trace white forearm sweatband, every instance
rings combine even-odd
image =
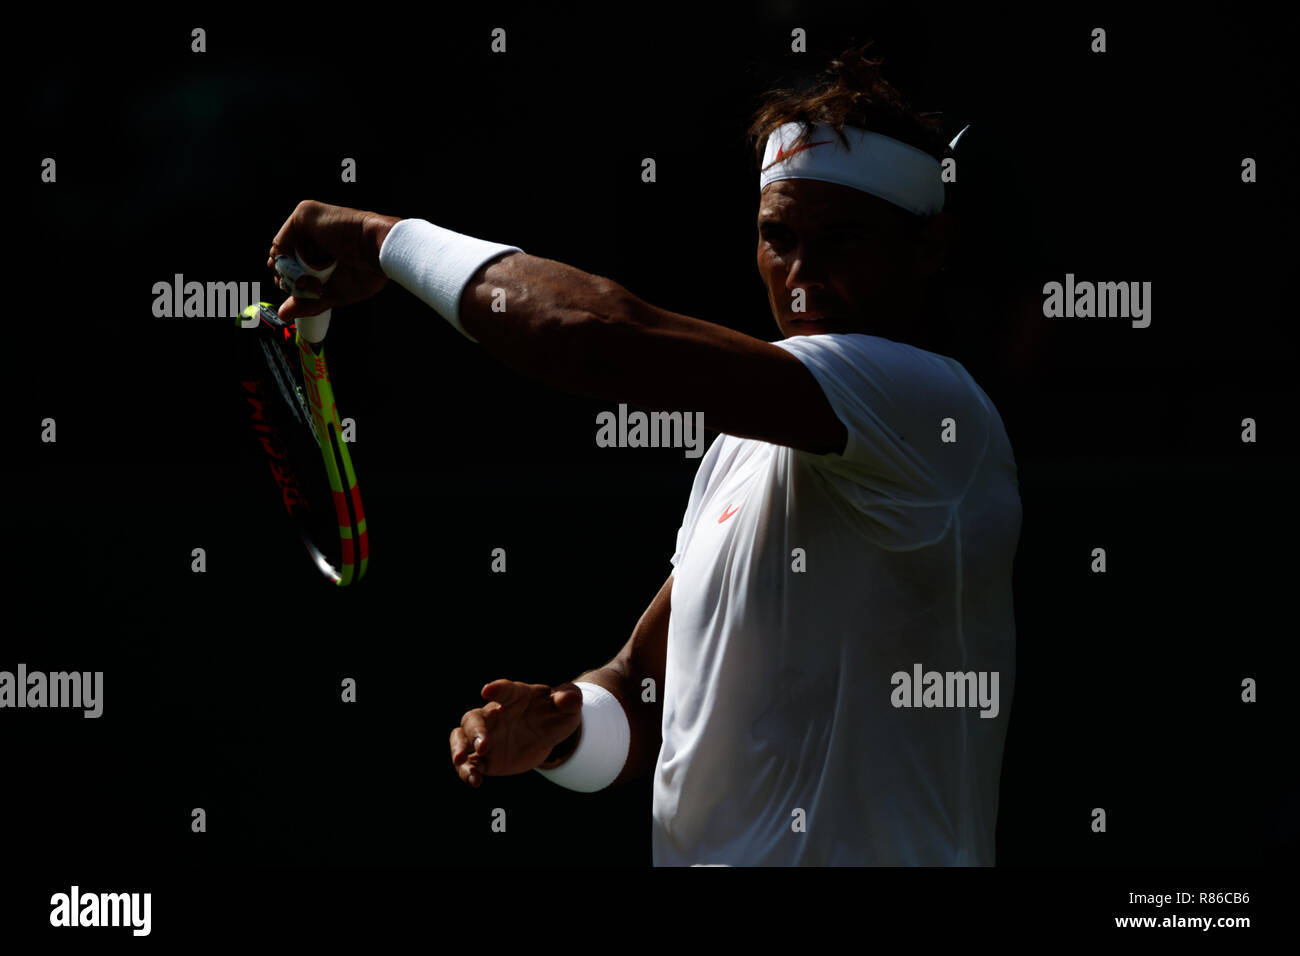
[[[577,746],[565,763],[551,771],[535,767],[538,772],[560,786],[580,792],[594,792],[609,786],[621,773],[630,749],[630,726],[622,704],[608,690],[593,683],[577,682],[576,686],[582,690],[581,732]]]
[[[379,258],[380,268],[387,276],[423,301],[472,341],[478,342],[462,327],[459,316],[459,303],[463,290],[478,269],[493,258],[508,252],[523,252],[517,247],[494,243],[453,232],[420,219],[402,219],[390,229],[381,247]]]

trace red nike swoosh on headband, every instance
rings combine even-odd
[[[721,523],[736,513],[736,509],[729,505],[722,515],[718,520],[718,523]]]
[[[830,143],[831,141],[822,141],[820,142],[804,144],[789,152],[784,152],[783,146],[779,146],[778,151],[774,162],[780,162],[799,152],[813,147]]]

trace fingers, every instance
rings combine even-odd
[[[465,712],[458,727],[451,732],[450,742],[452,761],[459,777],[470,786],[479,786],[485,776],[493,775],[493,761],[500,765],[497,774],[517,774],[533,755],[528,751],[544,745],[539,742],[553,734],[555,720],[568,726],[582,709],[582,691],[571,683],[555,689],[543,684],[526,684],[501,678],[483,685],[480,694],[488,703]]]
[[[293,281],[295,294],[301,292],[304,298],[313,296],[318,299],[324,293],[325,285],[320,279],[312,275],[304,274]],[[278,270],[275,279],[276,287],[283,291],[287,291],[285,282]],[[273,263],[272,268],[276,268]]]
[[[304,299],[320,299],[324,293],[326,284],[338,266],[336,262],[328,263],[326,268],[313,271],[313,267],[305,263],[300,250],[286,255],[274,242],[267,265],[275,272],[274,281],[278,288],[296,297]]]
[[[294,322],[305,317],[319,314],[334,307],[334,300],[329,296],[323,296],[317,299],[300,299],[291,295],[279,308],[277,313],[281,320],[288,322]]]
[[[580,712],[582,708],[583,698],[582,690],[572,683],[566,683],[555,687],[551,694],[551,700],[559,711],[570,714]]]
[[[488,711],[486,707],[465,712],[460,726],[469,744],[479,755],[483,754],[491,725],[495,725],[495,711]],[[501,707],[497,706],[498,712]]]
[[[280,228],[272,242],[271,258],[284,254],[293,255],[318,217],[323,204],[312,200],[305,200],[298,203],[293,212]]]
[[[499,715],[503,708],[498,702],[492,702],[475,712],[477,720],[469,732],[469,736],[478,756],[485,761],[488,759],[498,737]]]
[[[293,257],[310,269],[322,271],[339,264],[340,257],[347,259],[350,266],[358,267],[355,247],[363,231],[368,213],[351,207],[333,206],[313,200],[305,200],[297,204],[293,212],[283,224],[272,241],[268,265],[273,267],[275,258],[282,255]]]
[[[453,764],[460,779],[469,785],[476,788],[481,785],[484,773],[483,760],[474,750],[471,739],[462,727],[457,727],[451,732],[450,745]]]
[[[479,786],[483,776],[488,774],[489,745],[492,738],[491,732],[497,724],[497,715],[501,709],[500,704],[492,703],[486,707],[467,711],[462,718],[461,725],[455,730],[461,735],[453,740],[459,742],[464,763],[461,774],[462,778],[472,786]],[[453,743],[453,764],[457,763]]]
[[[295,258],[312,268],[323,268],[312,263],[329,264],[330,257],[325,254],[314,240],[312,234],[320,219],[324,204],[311,200],[304,200],[297,205],[293,212],[280,228],[273,240],[268,254],[267,267],[276,270],[276,259],[282,256]],[[303,276],[299,283],[300,287],[304,292],[321,294],[322,284],[313,276]],[[287,318],[316,314],[328,306],[317,309],[285,316],[282,309],[281,316]],[[285,289],[277,272],[275,281],[278,288]]]
[[[507,706],[519,700],[528,693],[526,687],[517,682],[506,679],[499,679],[486,684],[481,691],[481,696],[488,700],[494,701]]]

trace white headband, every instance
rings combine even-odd
[[[940,161],[921,150],[887,136],[851,126],[842,127],[849,146],[847,150],[832,128],[824,124],[816,125],[804,144],[789,152],[784,149],[794,143],[802,129],[802,124],[791,122],[778,127],[767,139],[760,177],[760,190],[773,181],[787,179],[812,179],[845,185],[884,199],[916,215],[935,215],[943,209],[945,196]]]

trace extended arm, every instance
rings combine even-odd
[[[775,345],[719,325],[654,307],[614,282],[555,261],[513,251],[485,260],[464,279],[454,263],[443,266],[442,260],[460,250],[494,245],[443,230],[405,229],[389,251],[385,244],[402,219],[304,200],[272,242],[268,267],[279,253],[305,247],[322,261],[332,259],[338,266],[317,300],[300,301],[295,295],[279,309],[282,319],[297,319],[367,298],[386,283],[383,254],[411,280],[418,273],[433,286],[409,289],[426,301],[439,301],[445,314],[454,310],[461,326],[485,349],[514,370],[568,392],[627,403],[645,409],[703,413],[706,427],[739,437],[752,438],[820,454],[844,452],[848,434],[813,375],[798,358]]]
[[[460,303],[460,321],[485,349],[514,370],[568,392],[626,402],[644,409],[702,411],[708,428],[740,437],[753,438],[817,453],[843,452],[848,434],[815,379],[798,358],[774,345],[723,326],[663,310],[641,300],[616,283],[560,263],[521,253],[510,253],[481,267],[464,291]],[[505,312],[492,310],[504,293]]]

